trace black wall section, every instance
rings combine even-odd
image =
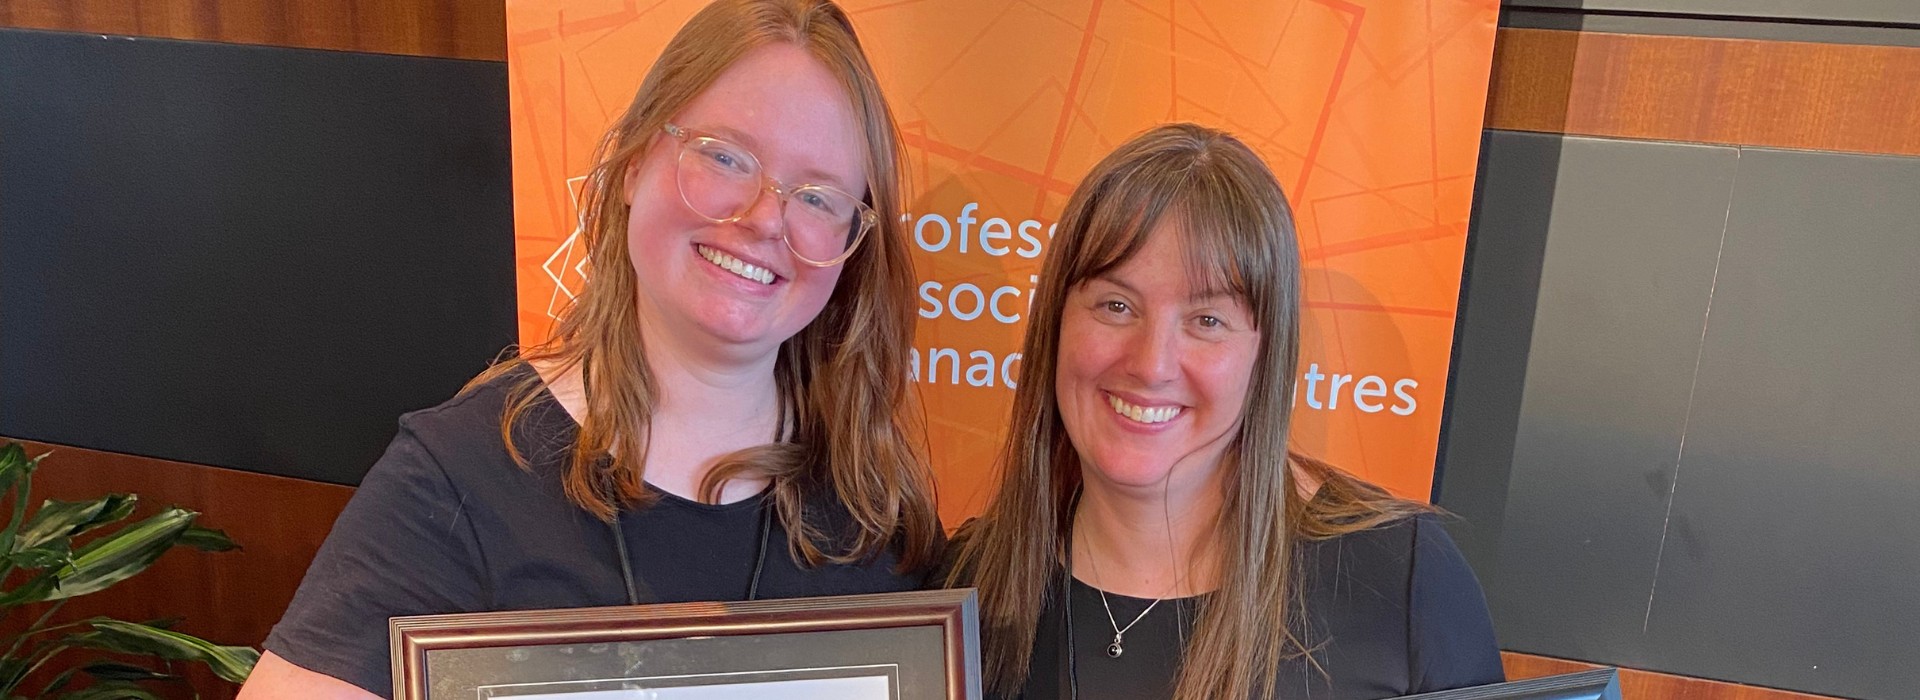
[[[498,63],[0,29],[0,435],[353,484],[390,440],[398,414],[443,401],[515,338],[506,69]]]

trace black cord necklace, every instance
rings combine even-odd
[[[643,585],[634,575],[622,525],[622,514],[616,513],[615,518],[610,524],[627,600],[630,605],[641,605],[645,599],[655,598],[649,589],[643,597],[641,589]],[[764,569],[771,536],[773,504],[769,502],[761,504],[754,564],[744,599],[749,601],[757,599],[758,591]],[[756,498],[767,498],[763,495]]]

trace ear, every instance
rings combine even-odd
[[[641,165],[645,157],[646,151],[636,152],[624,169],[622,198],[625,205],[631,208],[640,184],[640,175]]]

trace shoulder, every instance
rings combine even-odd
[[[1302,543],[1301,572],[1309,600],[1306,607],[1333,629],[1348,631],[1348,639],[1373,649],[1373,655],[1395,668],[1405,662],[1408,694],[1498,682],[1502,674],[1490,617],[1479,583],[1437,514],[1425,513],[1395,519],[1371,528]],[[1372,638],[1361,640],[1352,631],[1370,629]]]
[[[531,400],[513,423],[514,446],[531,465],[549,461],[564,453],[574,436],[572,421],[543,387],[533,370],[523,364],[505,371],[479,384],[469,386],[439,405],[401,415],[396,443],[411,442],[438,462],[465,471],[482,465],[515,466],[501,433],[510,411],[524,398]]]
[[[928,571],[924,579],[923,588],[931,589],[944,588],[958,588],[972,586],[974,577],[971,566],[962,567],[960,563],[960,555],[976,532],[977,518],[970,518],[961,525],[945,543],[943,551],[936,566]]]
[[[1460,614],[1469,614],[1484,624],[1487,610],[1480,584],[1461,551],[1443,526],[1438,515],[1425,515],[1410,519],[1409,551],[1409,602],[1411,617],[1416,623],[1423,619],[1438,617],[1444,619]]]
[[[1426,692],[1494,683],[1505,680],[1491,618],[1481,586],[1461,551],[1442,525],[1439,516],[1425,515],[1410,520],[1407,614],[1409,666],[1415,692]]]
[[[1357,565],[1364,571],[1375,571],[1397,578],[1405,576],[1471,575],[1463,556],[1445,528],[1442,514],[1421,513],[1395,519],[1375,526],[1327,538],[1307,540],[1301,543],[1302,563],[1309,567],[1337,567],[1349,573]]]
[[[1464,561],[1460,560],[1437,515],[1425,513],[1396,518],[1380,524],[1329,537],[1305,539],[1296,544],[1296,568],[1308,595],[1316,599],[1341,600],[1346,604],[1385,605],[1377,613],[1388,614],[1388,610],[1402,610],[1412,600],[1415,588],[1435,576],[1434,565],[1439,563],[1443,579],[1465,570]],[[1355,591],[1369,594],[1358,598],[1350,597]]]
[[[509,402],[518,397],[521,387],[533,374],[531,370],[522,366],[507,370],[479,384],[470,385],[438,405],[403,414],[400,419],[401,431],[425,438],[460,437],[483,434],[497,434]]]
[[[829,485],[817,482],[803,491],[807,521],[840,541],[854,537],[860,526],[847,502]],[[931,541],[924,545],[931,547],[929,555],[921,555],[915,570],[922,571],[934,565],[948,548],[948,537],[939,520],[937,512],[930,512]],[[890,555],[904,555],[913,525],[907,522],[908,515],[902,514],[896,522],[886,551]]]
[[[1381,563],[1405,564],[1422,530],[1439,527],[1436,516],[1425,514],[1394,518],[1371,527],[1351,530],[1329,537],[1306,536],[1298,545],[1309,561],[1336,554],[1347,559],[1358,557],[1381,560]]]

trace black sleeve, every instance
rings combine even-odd
[[[392,691],[387,618],[391,616],[484,610],[488,594],[481,582],[480,550],[469,518],[462,513],[465,503],[430,452],[402,420],[401,432],[366,476],[318,552],[287,611],[266,640],[265,647],[296,666],[349,682],[378,696],[389,697]]]
[[[1434,517],[1415,518],[1412,573],[1409,595],[1409,660],[1412,685],[1410,694],[1503,682],[1505,678],[1491,621],[1481,587],[1454,542]]]

